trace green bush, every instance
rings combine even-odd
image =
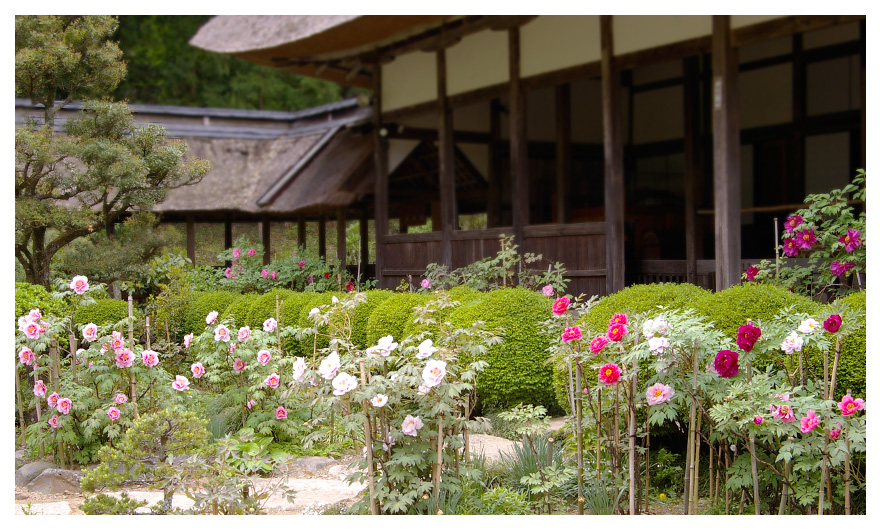
[[[276,288],[267,293],[261,295],[251,303],[248,315],[243,324],[248,326],[252,329],[262,329],[263,322],[269,318],[276,318],[276,295],[284,304],[284,312],[289,311],[290,305],[287,300],[295,295],[300,294],[290,290],[281,288]]]
[[[866,330],[866,290],[854,292],[842,299],[840,303],[848,309],[860,311],[863,315],[861,318],[862,328],[847,336],[842,344],[834,398],[839,401],[846,393],[846,389],[851,389],[854,397],[866,397],[866,353],[867,349]],[[809,356],[808,364],[813,373],[821,379],[823,372],[823,355],[818,351]],[[833,363],[834,353],[833,348],[829,353],[829,379]]]
[[[505,329],[502,343],[489,348],[484,358],[490,365],[480,376],[477,383],[478,396],[484,407],[509,408],[520,403],[544,406],[549,411],[557,413],[560,409],[553,392],[553,369],[545,363],[548,356],[549,337],[540,333],[540,323],[550,315],[551,300],[541,294],[521,288],[503,288],[483,294],[479,299],[458,307],[450,314],[450,322],[457,327],[467,327],[479,320],[485,321],[487,330]]]
[[[195,293],[186,313],[183,329],[184,333],[194,333],[197,335],[204,331],[206,325],[205,320],[206,316],[212,311],[216,311],[221,314],[231,302],[236,299],[237,295],[228,291],[209,291]]]
[[[224,310],[220,312],[220,319],[233,318],[236,326],[241,327],[247,325],[248,315],[252,304],[262,296],[262,294],[254,293],[248,293],[236,296],[230,304]]]
[[[128,305],[127,301],[108,299],[97,299],[94,304],[78,306],[75,315],[75,322],[76,326],[81,326],[91,322],[99,326],[110,324],[114,324],[123,319],[128,317]],[[135,309],[135,318],[139,320],[139,311]]]
[[[529,503],[524,492],[515,491],[502,486],[498,486],[490,490],[485,491],[480,498],[482,506],[480,512],[483,515],[528,515],[532,514]]]
[[[362,349],[375,345],[375,343],[368,343],[367,338],[367,332],[369,320],[374,311],[384,302],[394,295],[394,292],[389,290],[370,290],[365,292],[367,298],[366,303],[361,304],[356,308],[352,317],[352,343]]]
[[[366,341],[369,345],[375,345],[381,337],[390,335],[398,342],[405,337],[404,330],[408,323],[415,319],[414,307],[422,305],[430,299],[429,295],[414,293],[394,293],[376,307],[370,315],[367,326]]]
[[[450,289],[448,292],[452,299],[464,303],[479,298],[481,292],[466,285],[460,285]]]
[[[326,292],[310,292],[304,293],[304,299],[296,314],[296,318],[289,324],[298,328],[304,328],[311,327],[314,323],[309,317],[310,309],[324,305],[330,304],[334,296],[338,297],[340,293],[336,292],[324,291]],[[285,343],[285,347],[290,346],[290,349],[294,355],[306,355],[311,356],[315,347],[320,348],[325,348],[329,346],[329,338],[319,334],[316,345],[313,336],[309,336],[305,340],[300,342],[293,340],[289,340]]]
[[[25,315],[32,309],[39,309],[43,316],[59,316],[66,315],[69,311],[69,309],[63,300],[59,300],[53,299],[51,295],[44,287],[40,285],[21,282],[15,282],[15,318]]]

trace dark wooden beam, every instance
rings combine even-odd
[[[861,75],[860,79],[861,91],[861,147],[861,156],[860,160],[862,169],[865,169],[866,161],[866,20],[860,20],[860,40],[861,48],[860,53]]]
[[[261,237],[264,250],[263,255],[263,264],[268,265],[271,260],[271,226],[270,219],[264,215],[261,220]]]
[[[326,253],[326,214],[322,212],[319,216],[318,220],[319,254],[326,262],[327,258]]]
[[[336,258],[342,268],[346,265],[346,229],[347,221],[344,207],[339,207],[337,211],[336,233],[337,237],[337,247]]]
[[[360,264],[362,273],[363,275],[369,263],[369,224],[367,209],[362,209],[359,222],[360,250]]]
[[[711,36],[705,36],[686,40],[662,46],[624,54],[614,57],[615,67],[617,71],[629,70],[636,67],[676,60],[705,53],[711,49]]]
[[[602,89],[605,169],[604,182],[604,198],[606,226],[606,258],[607,262],[606,295],[623,289],[625,285],[624,248],[624,212],[625,206],[624,193],[623,136],[620,103],[620,74],[615,70],[613,42],[613,18],[609,15],[600,15],[600,32],[602,56]]]
[[[196,252],[195,254],[196,246],[196,240],[194,216],[190,214],[186,216],[187,245],[187,256],[194,266],[195,264]]]
[[[520,54],[521,50],[520,31],[517,27],[508,30],[510,85],[509,101],[510,111],[509,119],[511,160],[512,218],[514,241],[522,250],[523,240],[523,228],[529,224],[529,194],[528,161],[526,126],[526,95],[521,85],[520,70]]]
[[[713,126],[715,237],[716,290],[721,291],[740,282],[741,256],[741,185],[737,49],[732,46],[731,38],[730,15],[713,15],[713,48],[712,52],[713,74]]]
[[[501,108],[500,99],[493,99],[490,103],[490,131],[488,181],[487,206],[487,228],[501,226],[501,178],[502,162],[499,147],[501,140]]]
[[[571,207],[569,198],[571,194],[571,92],[569,84],[563,84],[556,87],[555,101],[556,109],[556,222],[562,224],[571,222]]]
[[[388,183],[387,145],[379,133],[382,123],[382,107],[381,103],[382,91],[382,84],[381,67],[375,67],[373,73],[373,143],[374,159],[373,163],[374,175],[374,215],[375,221],[374,225],[376,241],[375,271],[378,288],[388,287],[385,282],[384,275],[384,253],[382,239],[387,235],[389,202],[388,197],[389,188]]]
[[[392,139],[403,139],[425,141],[433,142],[437,140],[437,130],[426,128],[405,127],[399,131],[389,131],[387,138]],[[454,131],[453,138],[455,143],[464,143],[487,144],[491,141],[490,134],[470,131]]]
[[[451,234],[457,227],[457,214],[455,188],[455,170],[452,109],[448,106],[447,91],[447,70],[445,49],[440,49],[436,54],[437,89],[438,97],[438,139],[439,181],[442,226],[441,263],[452,269],[452,257]]]
[[[696,199],[699,195],[698,188],[702,178],[700,148],[700,93],[699,57],[688,57],[683,62],[684,83],[683,87],[684,129],[684,186],[685,220],[686,276],[687,283],[697,284],[697,252],[698,228],[696,222]]]
[[[756,42],[773,39],[832,26],[865,19],[865,15],[799,15],[779,18],[733,30],[730,38],[731,46],[737,47]]]
[[[306,224],[305,217],[302,213],[297,216],[297,245],[300,247],[305,247],[306,243]]]

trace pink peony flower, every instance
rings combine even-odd
[[[713,367],[714,366],[720,377],[729,378],[738,374],[738,354],[730,350],[721,350],[716,355]]]
[[[800,419],[801,424],[800,431],[805,434],[811,432],[814,428],[820,424],[821,417],[817,417],[814,410],[809,410],[806,416]]]
[[[619,380],[621,373],[619,366],[613,363],[609,363],[599,368],[599,380],[607,385],[616,384]]]
[[[201,362],[193,363],[190,368],[193,375],[196,379],[200,379],[205,372],[205,369]]]
[[[862,398],[853,399],[851,395],[847,395],[843,397],[842,401],[838,403],[838,407],[842,414],[842,415],[847,416],[854,414],[855,412],[863,410],[865,407],[865,402]]]
[[[107,413],[111,421],[115,421],[119,419],[120,415],[120,411],[118,408],[110,406]]]
[[[210,325],[214,323],[218,315],[218,311],[212,311],[206,316],[205,320],[206,324]]]
[[[89,288],[88,279],[84,276],[75,276],[72,280],[70,284],[70,289],[74,291],[76,294],[80,295],[86,292]]]
[[[826,331],[830,333],[834,333],[838,331],[842,323],[842,319],[840,315],[832,314],[823,322],[823,326]]]
[[[590,350],[594,355],[598,355],[602,350],[610,341],[604,336],[597,336],[591,341],[590,346]]]
[[[27,315],[28,319],[35,322],[39,321],[42,317],[41,313],[39,309],[31,309]]]
[[[263,330],[267,332],[274,332],[278,325],[277,321],[273,318],[269,318],[263,322]]]
[[[430,388],[439,385],[446,374],[446,362],[438,360],[431,360],[427,362],[422,374],[424,385]]]
[[[238,260],[240,258],[241,254],[241,249],[236,247],[233,251],[233,256],[235,260]]]
[[[47,422],[49,426],[56,429],[60,427],[59,423],[59,419],[57,415],[53,415]]]
[[[250,411],[256,403],[256,401],[252,399],[247,401],[246,406]]]
[[[303,269],[306,263],[304,260],[301,260],[298,265],[301,270]]]
[[[42,380],[37,380],[33,388],[33,392],[35,396],[40,397],[45,397],[47,388],[45,384]]]
[[[840,423],[836,423],[836,428],[831,429],[829,432],[829,438],[833,441],[837,441],[839,438],[842,431],[842,427]]]
[[[318,373],[325,379],[331,379],[335,377],[336,373],[340,366],[340,359],[337,352],[333,352],[322,360],[319,366]]]
[[[82,335],[85,341],[92,342],[97,341],[98,327],[93,323],[88,323],[82,330]]]
[[[563,342],[569,343],[570,342],[582,339],[582,334],[581,330],[579,326],[574,326],[572,327],[566,328],[564,332],[561,337]]]
[[[788,423],[796,421],[793,410],[789,405],[785,404],[779,406],[771,406],[772,413],[774,418],[781,419],[783,423]]]
[[[264,278],[268,278],[269,274],[269,273],[268,269],[263,268],[261,272],[261,276]]]
[[[430,391],[430,387],[424,384],[417,387],[417,394],[422,395],[422,396],[427,395]]]
[[[41,333],[41,326],[37,323],[32,321],[28,321],[23,331],[27,338],[32,339],[38,339]]]
[[[126,403],[128,399],[126,395],[122,393],[118,393],[115,398],[115,402],[118,404],[122,404]]]
[[[787,233],[793,233],[794,229],[798,226],[803,223],[803,218],[799,214],[794,216],[790,216],[786,219],[785,224],[785,228]]]
[[[124,348],[124,341],[121,333],[117,331],[112,331],[112,337],[110,341],[110,347],[115,350],[119,350]]]
[[[308,276],[308,283],[310,283],[310,284],[314,282],[314,277],[315,276],[312,275]]]
[[[230,354],[234,353],[235,350],[237,346],[236,343],[231,343],[229,348],[229,352]]]
[[[278,420],[282,420],[287,418],[287,411],[283,406],[279,406],[276,410],[276,419]]]
[[[664,337],[653,337],[648,340],[649,348],[652,354],[655,355],[665,353],[666,349],[670,347],[670,343],[668,339]]]
[[[230,338],[229,331],[227,327],[221,324],[215,328],[214,337],[215,341],[229,342]]]
[[[377,354],[383,357],[389,356],[392,351],[398,347],[398,343],[393,341],[393,337],[389,335],[380,338],[376,346],[369,347],[366,351],[367,355]]]
[[[859,230],[852,229],[848,229],[846,235],[840,237],[838,240],[840,243],[844,244],[844,248],[846,252],[852,252],[861,245],[860,232]]]
[[[407,415],[402,424],[401,428],[401,432],[405,435],[416,437],[418,433],[418,429],[422,428],[424,425],[421,419],[417,416]]]
[[[775,396],[774,397],[781,400],[782,401],[786,401],[786,402],[790,400],[790,395],[787,393],[783,394],[775,394]]]
[[[625,325],[629,322],[626,314],[622,314],[616,313],[609,321],[609,326],[616,324],[620,324]]]
[[[228,279],[232,279],[232,269],[230,268],[226,268],[224,272],[225,277]]]
[[[426,278],[423,278],[421,282],[421,287],[425,289],[430,289],[431,287],[430,281]]]
[[[783,243],[783,250],[787,257],[792,257],[799,255],[799,248],[795,238],[786,238]]]
[[[763,421],[763,417],[761,416],[756,416],[753,421],[756,425],[760,425]]]
[[[546,296],[553,296],[554,292],[554,288],[551,284],[547,284],[549,285],[544,286],[542,290],[543,295]]]
[[[816,243],[816,238],[815,233],[813,229],[806,230],[802,230],[796,234],[795,241],[798,247],[805,250],[810,250],[812,245]]]
[[[835,261],[830,265],[830,269],[832,273],[842,279],[844,279],[848,275],[848,271],[856,265],[852,262],[842,262]]]
[[[257,355],[257,359],[260,364],[264,366],[270,362],[271,358],[271,353],[267,350],[260,350]]]
[[[292,375],[293,379],[299,382],[303,382],[306,367],[305,362],[303,357],[297,357],[292,367],[293,369],[293,373]]]
[[[646,394],[647,401],[650,406],[661,404],[665,402],[668,402],[675,393],[671,387],[658,382],[647,389]]]
[[[760,271],[759,270],[756,266],[752,265],[747,268],[746,275],[746,280],[749,281],[753,281],[758,273]]]
[[[786,337],[781,345],[781,349],[787,354],[791,354],[795,351],[801,351],[803,346],[804,342],[802,338],[798,336],[796,332],[793,332]]]
[[[251,329],[247,326],[243,326],[245,327],[240,328],[238,332],[238,339],[239,341],[243,341],[249,338],[251,334]]]
[[[570,304],[570,300],[564,296],[556,299],[552,307],[552,311],[554,315],[560,316],[564,314],[567,310]]]
[[[388,396],[383,394],[378,394],[369,400],[373,406],[377,408],[383,407],[388,401]]]
[[[280,381],[280,377],[277,373],[272,373],[264,379],[264,384],[269,387],[273,389],[278,388]]]
[[[174,382],[171,383],[172,388],[178,391],[182,391],[187,390],[189,385],[189,381],[186,377],[181,375],[177,375]]]
[[[610,324],[607,332],[607,336],[611,341],[618,342],[622,340],[624,336],[628,334],[627,328],[624,324],[620,323],[614,323]]]
[[[117,367],[121,369],[130,367],[133,365],[134,359],[133,353],[127,349],[123,349],[117,351],[115,355],[115,363]]]
[[[32,350],[25,346],[19,351],[18,356],[21,363],[29,366],[34,363],[35,357]]]
[[[801,322],[797,330],[804,334],[808,334],[812,333],[816,329],[817,329],[819,325],[817,321],[811,318],[808,318]]]
[[[747,324],[742,326],[738,329],[736,343],[744,352],[750,352],[759,338],[761,337],[761,329],[751,324]]]
[[[58,411],[67,416],[70,412],[72,407],[72,400],[68,398],[62,398],[58,399],[56,407]]]
[[[341,396],[356,388],[357,386],[357,381],[355,377],[342,371],[332,380],[333,394],[337,396]]]
[[[256,252],[256,250],[254,249],[249,249],[247,253],[249,257],[251,257],[255,256]]]
[[[233,368],[235,371],[240,373],[245,367],[246,363],[239,358],[236,358],[233,363]]]
[[[187,348],[190,346],[194,337],[194,333],[189,333],[191,334],[187,334],[184,338],[184,347]]]
[[[148,350],[144,350],[142,354],[142,361],[144,365],[151,368],[155,366],[159,363],[158,355],[154,351]]]
[[[438,348],[433,346],[433,342],[431,339],[427,339],[418,344],[418,351],[415,356],[418,359],[424,359],[430,357],[434,353],[439,350]]]

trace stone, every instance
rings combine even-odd
[[[329,466],[335,464],[336,460],[332,458],[316,456],[309,456],[305,457],[302,457],[295,460],[292,465],[293,468],[300,469],[311,473],[315,473],[319,470]]]
[[[80,483],[83,476],[83,472],[61,469],[47,469],[29,483],[27,487],[30,492],[37,492],[47,494],[63,495],[72,492],[81,493]]]
[[[59,501],[60,502],[47,503],[31,504],[29,508],[27,504],[15,504],[15,515],[26,515],[25,510],[34,515],[67,515],[71,514],[71,510],[70,506],[67,502]]]
[[[327,474],[332,478],[339,480],[345,480],[349,475],[355,471],[348,466],[340,464],[332,466],[327,470]]]
[[[15,485],[19,487],[25,487],[34,479],[47,469],[50,469],[55,467],[54,463],[43,461],[37,461],[35,462],[27,463],[17,470],[15,474]]]
[[[295,491],[294,501],[292,505],[277,491],[266,500],[264,508],[267,512],[272,513],[282,512],[287,513],[299,513],[323,504],[331,505],[349,500],[360,495],[367,486],[355,483],[351,485],[339,480],[323,479],[288,479],[287,486]],[[264,491],[281,480],[277,478],[259,478],[253,480],[258,491]]]

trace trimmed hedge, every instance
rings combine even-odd
[[[324,305],[330,304],[334,296],[338,297],[340,293],[333,291],[326,291],[324,292],[312,292],[304,293],[304,302],[299,308],[296,314],[296,318],[288,324],[298,328],[304,328],[311,327],[314,323],[309,317],[309,313],[311,309]],[[316,344],[313,336],[309,336],[302,342],[292,339],[285,342],[285,348],[290,347],[291,352],[295,355],[302,356],[311,356],[313,352],[313,347],[321,348],[325,348],[329,346],[329,338],[319,335]]]
[[[373,310],[368,319],[366,334],[366,344],[375,345],[381,337],[390,335],[398,342],[405,337],[405,327],[416,317],[413,308],[424,304],[430,299],[430,295],[414,293],[394,293]]]
[[[54,316],[59,316],[69,313],[69,308],[63,300],[55,300],[51,295],[43,286],[24,282],[15,282],[15,315],[16,320],[20,317],[27,314],[31,309],[39,309],[43,316],[53,315]]]
[[[847,336],[842,344],[840,360],[838,365],[837,378],[834,398],[839,401],[846,393],[846,389],[851,389],[853,397],[866,398],[866,354],[867,350],[866,333],[867,315],[866,300],[866,290],[851,293],[840,301],[846,309],[857,310],[864,314],[861,318],[862,328]],[[811,352],[808,362],[809,368],[821,379],[823,372],[823,356],[821,352]],[[829,378],[830,380],[834,356],[833,341],[832,348],[829,352]]]
[[[352,343],[358,347],[364,349],[376,344],[367,342],[367,332],[369,320],[374,311],[382,304],[395,294],[392,290],[370,290],[365,293],[367,297],[366,303],[360,304],[355,311],[352,320],[353,327],[352,332]]]
[[[99,326],[114,324],[123,319],[128,317],[128,305],[127,301],[111,299],[98,299],[95,304],[85,305],[80,305],[77,309],[75,315],[75,327],[86,325],[91,322]],[[134,313],[136,320],[140,321],[140,311],[135,308]]]
[[[455,325],[461,327],[469,326],[479,320],[485,321],[487,330],[505,329],[502,343],[489,348],[484,358],[490,365],[478,378],[477,392],[484,407],[508,408],[521,403],[545,406],[551,414],[561,410],[553,391],[553,368],[545,363],[550,343],[550,337],[539,333],[540,323],[550,315],[551,300],[540,293],[517,287],[498,289],[481,295],[480,299],[461,305],[450,314],[450,321]]]
[[[235,327],[241,327],[247,325],[248,317],[252,304],[264,295],[256,293],[248,293],[246,294],[238,294],[226,308],[220,312],[220,316],[218,320],[229,318],[234,319]]]
[[[212,311],[216,311],[221,314],[231,302],[239,296],[229,291],[219,291],[196,292],[187,310],[184,323],[182,327],[185,333],[193,333],[197,335],[201,334],[204,330],[206,325],[205,320],[206,316]]]
[[[252,329],[262,329],[263,322],[267,319],[276,317],[276,296],[284,303],[284,313],[288,312],[290,305],[287,301],[294,296],[302,294],[288,289],[276,288],[267,293],[261,295],[251,303],[247,317],[244,323]],[[282,322],[284,319],[282,314]]]

